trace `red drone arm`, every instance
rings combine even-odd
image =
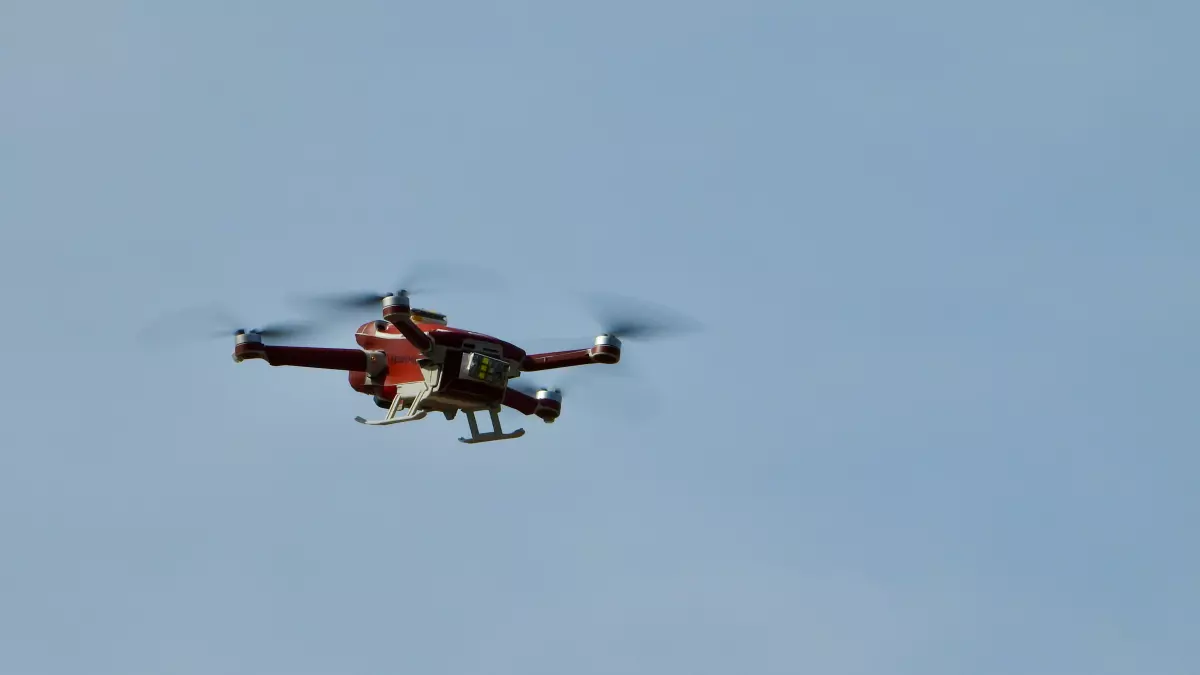
[[[538,401],[532,396],[523,392],[511,388],[507,388],[504,393],[503,404],[513,409],[526,415],[534,414],[538,407]]]
[[[535,371],[583,365],[593,363],[592,351],[588,349],[571,350],[528,355],[522,360],[521,371]]]
[[[355,349],[278,346],[250,343],[236,345],[234,355],[236,360],[256,358],[264,360],[272,366],[290,366],[347,371],[368,371],[368,356],[361,350]]]
[[[413,323],[407,314],[402,315],[395,315],[385,316],[385,319],[390,323],[416,348],[425,355],[432,349],[434,343],[431,337]]]
[[[389,296],[384,299],[383,312],[383,318],[392,325],[416,348],[423,354],[428,354],[434,345],[433,340],[411,320],[411,309],[406,291],[402,291],[397,295]]]
[[[504,393],[503,404],[526,415],[535,415],[547,423],[551,423],[561,415],[561,395],[554,396],[542,395],[546,392],[540,392],[535,397],[509,387]]]

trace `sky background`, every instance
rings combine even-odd
[[[1197,673],[1200,612],[1196,299],[1200,286],[1200,97],[1195,86],[1197,5],[1183,2],[606,2],[106,2],[0,0],[0,281],[6,290],[0,406],[0,672],[13,675],[438,673],[1076,675]],[[521,343],[596,333],[575,294],[601,290],[664,304],[704,322],[704,333],[626,347],[627,388],[595,376],[568,394],[558,424],[506,415],[529,432],[520,441],[464,446],[465,419],[368,429],[352,419],[383,414],[338,373],[231,363],[231,340],[190,340],[202,324],[188,321],[158,346],[136,341],[138,330],[174,310],[217,302],[252,324],[304,316],[288,297],[331,290],[390,289],[410,265],[433,258],[499,269],[506,286],[417,298],[462,326]],[[349,347],[367,315],[338,317],[312,344]]]

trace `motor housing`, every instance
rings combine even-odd
[[[614,364],[620,361],[621,353],[621,341],[615,336],[606,334],[596,337],[593,347],[589,349],[589,355],[592,361],[596,363],[607,364]]]
[[[238,330],[235,335],[235,344],[233,352],[233,359],[237,364],[247,359],[266,359],[266,352],[261,336],[253,332],[248,333],[243,330]]]
[[[552,423],[560,416],[561,412],[562,395],[560,391],[554,390],[540,389],[535,393],[534,397],[537,402],[537,406],[534,411],[535,415],[547,423]]]

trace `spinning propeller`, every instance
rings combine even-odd
[[[699,331],[704,327],[698,322],[676,311],[658,304],[610,294],[589,294],[582,297],[581,304],[601,334],[615,337],[622,341],[647,341],[680,336]],[[536,338],[520,343],[530,352],[578,347],[583,335],[575,338]]]
[[[424,262],[416,264],[398,280],[396,292],[354,291],[317,297],[309,300],[326,308],[338,311],[355,311],[378,308],[383,300],[401,291],[411,294],[426,294],[456,289],[467,290],[495,289],[501,287],[503,282],[498,275],[482,268],[460,264]]]
[[[224,308],[211,307],[189,308],[173,312],[140,331],[139,336],[142,341],[154,342],[186,336],[197,338],[227,338],[244,333],[254,333],[265,339],[290,339],[307,336],[316,332],[317,327],[314,323],[297,321],[268,323],[252,329],[244,328],[250,324],[240,321]],[[212,326],[224,326],[217,329]]]
[[[293,321],[268,323],[252,329],[246,328],[248,324],[239,320],[227,311],[219,308],[210,308],[206,310],[194,310],[188,314],[193,318],[198,318],[206,314],[213,324],[227,326],[219,330],[206,330],[207,335],[212,338],[233,336],[245,333],[254,333],[265,339],[289,339],[311,335],[317,329],[316,325],[310,322]]]
[[[220,338],[244,333],[254,333],[265,339],[283,339],[299,337],[311,334],[314,330],[314,326],[308,323],[296,322],[266,324],[260,328],[248,330],[238,329],[233,331],[225,330],[219,333]]]
[[[604,334],[614,336],[622,340],[646,340],[673,336],[698,331],[701,327],[699,323],[663,306],[612,295],[593,294],[586,297],[585,304],[589,306],[590,313]]]

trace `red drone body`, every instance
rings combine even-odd
[[[449,327],[443,315],[410,307],[407,292],[382,297],[382,320],[365,323],[354,334],[360,349],[324,348],[265,345],[259,333],[239,331],[235,336],[233,360],[261,359],[274,366],[292,366],[348,371],[350,387],[361,393],[372,396],[377,406],[388,410],[386,418],[375,421],[356,418],[361,424],[386,425],[419,420],[431,412],[440,412],[451,421],[461,409],[467,414],[472,436],[458,439],[469,444],[524,436],[524,429],[503,433],[498,415],[502,405],[552,424],[561,412],[561,392],[541,388],[532,394],[509,387],[509,381],[524,372],[597,364],[615,364],[621,359],[621,341],[613,335],[599,335],[590,347],[564,351],[530,354],[516,345],[485,334]],[[494,429],[480,434],[474,413],[488,411]]]

